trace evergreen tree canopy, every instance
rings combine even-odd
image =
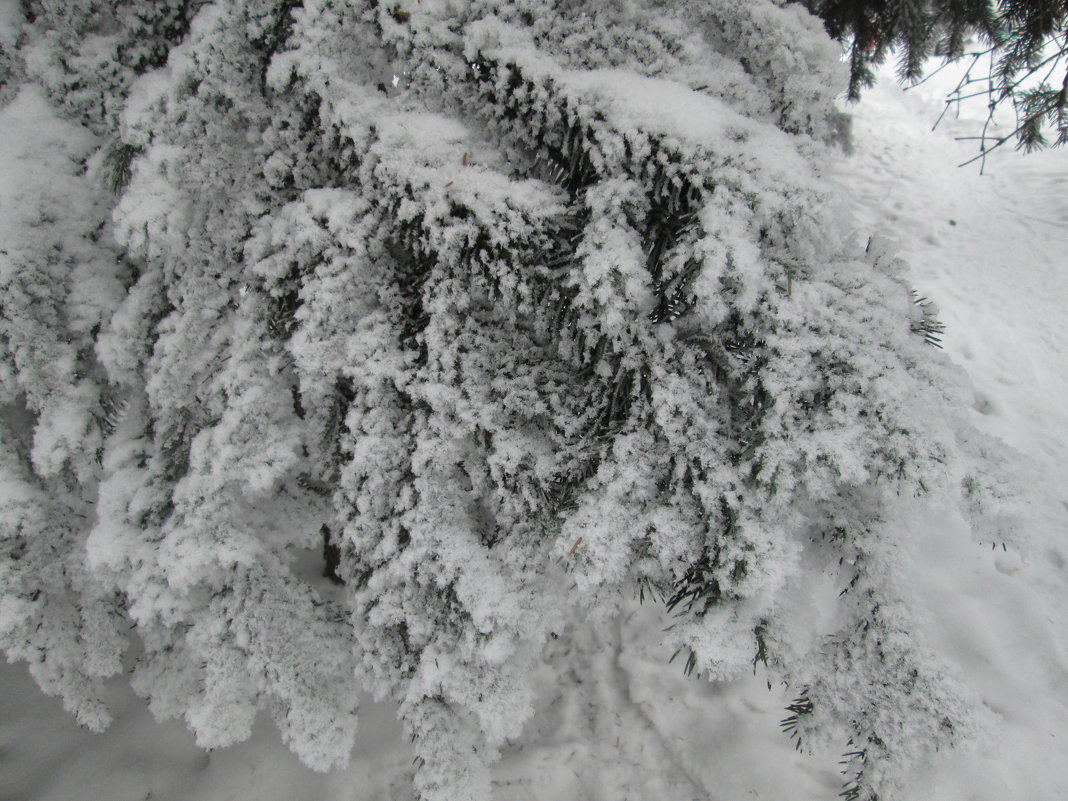
[[[849,44],[850,66],[849,99],[858,100],[863,89],[874,82],[873,67],[883,62],[892,51],[900,51],[899,76],[910,84],[922,79],[926,62],[934,56],[948,62],[969,61],[968,70],[947,103],[979,97],[986,101],[991,115],[979,137],[981,154],[1012,140],[1027,152],[1050,144],[1057,146],[1068,143],[1068,6],[1060,0],[948,0],[805,0],[809,8],[822,19],[830,35]],[[1007,134],[991,134],[989,124],[998,108],[1009,102],[1017,115],[1015,128]]]
[[[206,748],[247,738],[258,709],[269,711],[294,751],[315,769],[345,764],[352,744],[361,689],[395,700],[421,761],[415,783],[423,799],[487,798],[487,767],[532,713],[531,671],[545,642],[578,615],[604,620],[631,594],[661,598],[678,617],[663,644],[686,655],[686,669],[720,681],[762,663],[800,693],[787,726],[800,741],[848,742],[846,791],[856,798],[887,797],[921,757],[966,739],[975,709],[931,652],[914,638],[895,558],[895,511],[901,503],[953,502],[988,527],[991,480],[970,468],[974,442],[953,368],[930,345],[938,326],[912,298],[900,264],[880,242],[854,243],[821,177],[843,124],[832,102],[844,80],[835,44],[802,6],[765,0],[421,2],[407,7],[338,0],[227,0],[142,4],[29,4],[20,68],[105,143],[74,123],[62,158],[13,206],[21,236],[0,255],[0,470],[0,645],[91,726],[107,723],[98,692],[134,639],[132,683],[160,717],[183,716]],[[807,618],[823,588],[805,585],[801,566],[816,564],[841,592],[825,630]],[[325,541],[331,584],[312,565]]]

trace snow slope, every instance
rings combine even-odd
[[[976,155],[975,142],[956,142],[953,137],[976,135],[986,110],[979,104],[942,123],[934,135],[925,134],[956,78],[946,75],[906,93],[883,82],[858,109],[855,131],[859,146],[855,156],[842,164],[837,179],[856,201],[857,232],[881,231],[897,240],[900,254],[913,265],[912,279],[921,292],[938,301],[946,327],[945,350],[966,370],[975,389],[974,412],[976,425],[1014,448],[1012,466],[1020,484],[1026,524],[1008,550],[976,551],[957,527],[931,528],[915,541],[917,584],[930,615],[929,634],[995,716],[987,747],[975,754],[956,755],[916,784],[916,799],[1064,799],[1068,792],[1068,593],[1066,589],[1068,544],[1068,318],[1063,304],[1068,297],[1068,151],[1050,151],[1022,157],[1007,148],[992,153],[980,177],[977,163],[959,170],[955,165]]]
[[[856,154],[842,159],[833,177],[848,198],[858,239],[881,233],[894,239],[920,292],[939,302],[947,352],[968,374],[975,388],[974,417],[979,426],[1011,446],[1010,463],[1021,484],[1026,526],[1010,542],[977,544],[956,514],[901,520],[902,551],[915,581],[924,637],[986,706],[990,725],[973,752],[953,754],[917,775],[907,801],[1058,801],[1068,796],[1068,505],[1068,317],[1062,307],[1068,295],[1068,151],[1021,158],[1008,151],[994,154],[981,177],[976,167],[956,168],[974,152],[952,136],[975,133],[976,120],[949,120],[930,134],[948,78],[905,94],[885,78],[855,110]],[[597,626],[579,622],[550,646],[538,681],[542,690],[538,714],[494,771],[498,797],[504,801],[558,798],[615,801],[651,799],[833,799],[840,786],[835,753],[798,754],[777,728],[789,695],[757,675],[725,685],[688,679],[655,643],[665,620],[658,606],[633,604],[618,618]],[[321,776],[299,765],[267,722],[261,720],[250,742],[206,755],[179,722],[157,723],[121,683],[112,687],[115,724],[101,736],[80,730],[54,700],[39,695],[22,665],[0,665],[0,801],[137,800],[373,801],[411,797],[407,779],[411,755],[388,706],[366,705],[351,766],[344,772]],[[40,99],[0,109],[0,141],[10,142],[21,124],[19,109],[45,114]],[[16,154],[0,150],[7,175]]]

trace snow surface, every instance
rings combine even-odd
[[[1011,446],[1010,462],[1021,482],[1026,525],[1013,541],[977,544],[956,512],[901,520],[902,548],[910,568],[926,639],[988,708],[991,726],[973,751],[950,754],[918,774],[906,801],[1058,801],[1068,796],[1068,495],[1068,317],[1062,307],[1068,295],[1068,150],[1022,157],[999,151],[988,160],[985,175],[955,166],[974,154],[973,142],[954,142],[952,136],[975,134],[976,118],[949,119],[930,134],[949,77],[904,94],[886,78],[855,109],[856,154],[842,159],[833,177],[850,202],[857,238],[887,235],[912,267],[910,277],[921,293],[936,300],[948,329],[944,347],[975,384],[975,423]],[[798,754],[777,728],[789,696],[757,675],[719,685],[686,677],[656,643],[665,620],[657,605],[633,603],[614,624],[595,628],[578,624],[551,643],[537,679],[540,695],[537,714],[494,770],[496,796],[504,801],[558,798],[616,801],[677,797],[723,801],[835,798],[840,787],[836,753]],[[101,736],[79,729],[57,701],[40,695],[22,665],[0,665],[0,799],[15,801],[217,799],[360,801],[409,798],[411,753],[389,706],[366,704],[351,765],[345,772],[318,775],[300,765],[268,722],[260,719],[249,742],[207,754],[194,746],[192,734],[179,722],[157,723],[121,681],[111,687],[115,724]],[[31,121],[17,115],[21,107],[40,115],[41,104],[21,104],[0,111],[0,142]],[[0,173],[18,175],[7,146],[0,151]]]

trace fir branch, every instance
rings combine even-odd
[[[119,140],[110,144],[105,151],[102,161],[103,177],[106,186],[113,194],[121,194],[130,182],[132,175],[132,166],[134,159],[144,151],[141,147],[128,144]]]
[[[799,694],[785,709],[791,714],[781,720],[779,725],[782,730],[795,743],[795,750],[803,751],[803,738],[801,734],[801,726],[804,719],[813,713],[814,705],[809,697],[807,688],[804,688]]]

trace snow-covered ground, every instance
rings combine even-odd
[[[954,141],[954,136],[975,136],[982,124],[983,104],[963,109],[960,118],[945,119],[933,135],[926,132],[955,80],[948,75],[905,93],[885,82],[859,107],[856,120],[857,154],[842,164],[838,179],[855,200],[857,231],[882,231],[895,238],[918,290],[938,301],[946,327],[945,350],[968,374],[974,387],[974,422],[1014,450],[1011,464],[1021,486],[1025,525],[1008,549],[976,551],[961,533],[931,520],[915,539],[917,583],[930,618],[927,635],[993,713],[991,737],[977,753],[955,755],[917,782],[915,797],[941,801],[1068,798],[1068,483],[1068,182],[1068,151],[1050,151],[1023,157],[1006,148],[992,153],[980,177],[977,163],[959,170],[955,165],[976,155],[975,141]]]
[[[974,142],[955,142],[953,136],[976,133],[976,118],[949,119],[931,133],[949,77],[905,94],[885,78],[855,110],[856,153],[843,158],[833,177],[848,200],[858,240],[878,233],[894,239],[919,291],[937,301],[946,328],[945,349],[975,385],[974,416],[979,427],[1005,442],[1020,485],[1026,524],[1013,541],[978,545],[956,514],[901,521],[901,545],[913,573],[923,627],[915,633],[934,647],[988,710],[989,727],[973,751],[947,755],[917,776],[907,801],[1060,801],[1068,796],[1068,553],[1068,200],[1068,151],[1020,157],[1009,151],[994,153],[981,177],[976,166],[956,168],[974,153]],[[542,691],[537,715],[494,772],[501,801],[544,799],[715,799],[719,801],[834,799],[840,787],[835,754],[798,754],[777,726],[789,697],[759,674],[724,685],[687,678],[654,643],[665,620],[656,605],[646,604],[602,625],[578,624],[551,644],[539,681]],[[56,700],[40,695],[21,664],[0,666],[0,801],[284,800],[361,801],[408,798],[411,754],[389,707],[367,703],[350,768],[325,776],[301,767],[267,721],[260,721],[251,741],[209,754],[199,750],[181,722],[156,723],[139,700],[118,682],[111,688],[115,724],[101,736],[79,729]],[[0,112],[0,141],[12,142],[20,109],[41,113],[40,106],[21,102]]]

